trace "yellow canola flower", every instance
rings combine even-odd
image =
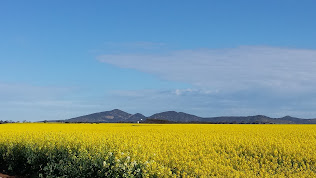
[[[33,150],[54,150],[65,147],[70,155],[76,152],[85,153],[81,155],[73,155],[72,160],[77,161],[81,159],[94,159],[96,155],[104,155],[104,161],[100,162],[101,167],[111,166],[107,159],[114,155],[117,165],[113,169],[126,170],[126,175],[138,164],[143,164],[142,168],[135,169],[135,171],[141,171],[144,177],[156,176],[161,177],[316,177],[316,125],[239,125],[167,124],[163,125],[155,124],[45,124],[35,123],[33,124],[0,124],[0,145],[5,145],[9,147],[19,144],[26,146]]]

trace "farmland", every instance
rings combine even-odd
[[[244,125],[178,124],[71,124],[32,124],[0,124],[0,171],[11,174],[24,175],[29,175],[37,177],[55,177],[67,175],[69,177],[179,177],[211,177],[215,176],[226,177],[278,177],[282,176],[289,177],[316,177],[316,125]]]

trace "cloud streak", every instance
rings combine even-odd
[[[112,55],[110,54],[99,56],[98,60],[102,62],[112,64],[124,68],[134,69],[159,76],[164,79],[189,83],[200,88],[205,88],[213,90],[235,91],[253,88],[265,88],[271,90],[290,92],[304,92],[307,90],[312,90],[316,88],[316,57],[316,50],[293,49],[270,47],[263,47],[243,46],[238,48],[226,49],[210,49],[192,50],[174,51],[164,55],[144,55],[126,54]]]
[[[300,117],[311,118],[315,117],[316,113],[313,108],[316,107],[316,50],[282,48],[261,46],[240,46],[242,47],[227,49],[209,49],[191,50],[173,51],[166,54],[147,55],[137,54],[120,54],[116,55],[110,54],[103,55],[98,57],[99,61],[117,66],[123,68],[133,69],[157,76],[165,80],[185,82],[192,85],[192,88],[181,88],[163,93],[158,91],[152,92],[146,96],[139,96],[139,92],[135,91],[135,97],[141,103],[149,103],[148,98],[155,96],[156,105],[164,109],[166,101],[173,106],[169,109],[181,110],[181,109],[206,116],[231,115],[245,115],[264,114],[274,117],[280,117],[286,115],[291,115]],[[132,96],[133,92],[128,91],[125,96],[126,99]]]
[[[230,93],[212,92],[203,90],[187,88],[188,89],[162,90],[117,90],[110,92],[110,96],[108,99],[113,102],[111,104],[117,107],[130,112],[141,112],[148,116],[158,112],[173,110],[186,112],[205,117],[216,116],[240,116],[264,114],[271,117],[282,117],[286,115],[289,115],[306,118],[315,118],[316,112],[314,109],[316,107],[315,96],[308,93],[299,96],[285,97],[285,96],[273,93],[267,93],[257,90],[252,90]]]

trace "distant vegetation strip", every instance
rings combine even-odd
[[[4,170],[6,174],[23,175],[34,177],[316,177],[316,125],[241,125],[165,124],[29,124],[1,124],[0,129],[0,170]]]

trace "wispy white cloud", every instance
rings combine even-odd
[[[166,80],[184,82],[192,85],[192,88],[181,88],[164,92],[158,91],[150,93],[146,96],[142,96],[145,92],[135,97],[139,103],[151,103],[147,98],[156,96],[155,104],[161,108],[178,110],[182,110],[207,116],[230,115],[241,115],[264,114],[275,117],[279,117],[283,115],[291,115],[308,118],[316,116],[316,113],[313,108],[316,107],[316,50],[282,48],[259,46],[243,46],[238,48],[226,49],[209,49],[191,50],[173,51],[166,54],[147,55],[133,54],[108,54],[97,57],[99,61],[117,66],[123,68],[128,68],[137,70],[154,75]]]
[[[198,89],[189,89],[161,90],[157,89],[155,90],[117,90],[110,92],[110,96],[107,100],[111,101],[111,105],[122,109],[132,113],[141,112],[148,116],[155,113],[164,111],[173,110],[186,112],[206,117],[213,116],[241,116],[263,114],[272,117],[282,117],[286,115],[289,115],[306,118],[314,118],[316,115],[316,111],[313,109],[316,107],[315,96],[308,93],[295,96],[290,96],[280,95],[276,93],[267,93],[259,90],[257,91],[253,90],[233,92],[231,93],[205,91]]]
[[[133,69],[157,76],[163,79],[171,81],[178,81],[190,84],[188,88],[169,88],[163,90],[159,88],[148,90],[123,90],[107,91],[95,90],[85,91],[81,90],[74,92],[73,88],[65,87],[37,86],[24,84],[0,83],[0,120],[10,119],[15,120],[28,120],[65,119],[90,113],[119,108],[131,113],[141,112],[148,116],[157,112],[172,110],[182,111],[202,116],[237,115],[248,115],[263,114],[274,117],[280,117],[286,115],[290,115],[307,118],[316,117],[316,50],[296,49],[269,47],[257,47],[245,46],[231,49],[208,49],[175,51],[164,54],[108,54],[97,57],[99,61],[120,67]],[[19,119],[22,115],[28,118]]]
[[[164,79],[185,82],[198,87],[214,90],[226,90],[230,91],[247,89],[252,87],[259,88],[265,88],[287,92],[312,90],[316,88],[316,59],[316,50],[293,49],[270,47],[261,47],[243,46],[243,47],[228,49],[208,49],[194,50],[174,51],[164,55],[148,55],[122,54],[114,55],[108,54],[97,57],[99,61],[115,65],[124,68],[130,68],[156,75]]]

